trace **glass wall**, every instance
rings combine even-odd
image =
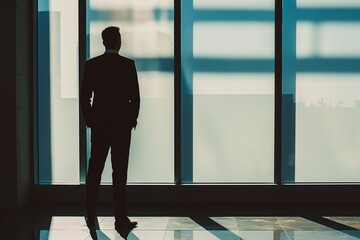
[[[141,100],[140,111],[137,128],[133,133],[130,153],[129,172],[128,181],[134,183],[174,182],[174,65],[174,43],[173,0],[160,1],[156,0],[137,1],[131,0],[90,0],[87,13],[89,57],[94,57],[104,52],[101,36],[101,31],[111,25],[120,27],[123,42],[120,54],[135,60],[138,72]],[[111,183],[111,164],[109,153],[102,178],[102,183]]]
[[[100,31],[111,25],[120,26],[123,42],[120,54],[135,60],[138,72],[141,98],[141,108],[137,127],[133,134],[130,154],[129,183],[174,183],[175,172],[182,176],[175,177],[183,183],[274,183],[274,144],[275,109],[274,104],[275,64],[275,0],[183,0],[179,2],[171,0],[86,0],[86,25],[87,41],[87,59],[104,53]],[[281,160],[281,175],[283,183],[306,182],[360,182],[360,126],[360,14],[360,2],[356,0],[283,0],[282,33],[282,102],[281,143]],[[37,91],[38,117],[38,178],[40,184],[80,184],[79,172],[85,172],[85,163],[80,166],[79,125],[79,103],[78,99],[79,71],[79,10],[78,1],[48,0],[38,0],[38,87]],[[181,69],[180,89],[175,89],[174,78],[174,41],[181,46],[178,65]],[[111,163],[108,158],[101,183],[111,183]],[[174,39],[174,12],[181,13],[181,21],[175,23],[179,39]],[[179,122],[181,133],[175,136],[175,121]],[[174,2],[179,3],[180,9],[174,9]],[[174,118],[175,112],[181,113],[178,120]],[[176,100],[174,92],[182,93]],[[182,144],[175,146],[175,138]],[[175,147],[180,149],[175,158]]]
[[[192,170],[190,163],[185,171],[192,171],[192,176],[187,176],[186,182],[273,182],[274,150],[274,4],[273,0],[254,1],[250,0],[232,1],[195,0],[182,2],[182,63],[185,98],[192,98],[192,106],[183,107],[183,115],[192,117],[192,129],[185,125],[185,131],[192,131]],[[190,105],[189,100],[182,103]]]
[[[39,183],[46,184],[70,184],[79,183],[79,121],[78,78],[78,1],[50,0],[38,0],[38,91],[38,137],[39,167],[38,171],[39,175]]]
[[[319,0],[297,0],[296,14],[291,17],[296,17],[296,41],[293,45],[296,50],[296,87],[296,129],[295,182],[360,182],[360,176],[360,147],[360,43],[360,2],[356,0],[328,1]]]

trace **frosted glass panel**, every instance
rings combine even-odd
[[[202,20],[193,20],[193,57],[196,64],[192,75],[193,105],[193,182],[219,183],[232,182],[274,182],[274,71],[273,67],[274,53],[274,6],[273,1],[227,1],[199,0],[194,2],[194,19],[197,18],[197,11],[202,11]],[[243,10],[251,19],[236,18],[229,20],[226,15],[228,10],[239,11],[238,17]],[[213,15],[206,13],[208,8],[221,10],[217,13],[216,20],[212,19]],[[271,13],[254,20],[256,14],[263,13],[264,9]],[[211,67],[205,63],[212,63]]]
[[[78,80],[78,6],[77,1],[49,0],[40,0],[38,4],[38,77],[38,93],[39,147],[39,183],[44,184],[70,184],[79,183],[79,121]]]
[[[318,57],[327,58],[334,57],[341,58],[360,57],[360,45],[355,43],[360,42],[360,22],[348,22],[344,23],[338,22],[327,22],[321,23],[303,22],[299,21],[297,24],[297,58],[312,57]]]
[[[297,5],[298,7],[311,8],[341,8],[339,9],[343,8],[360,7],[360,4],[359,0],[340,0],[342,1],[336,0],[299,0],[297,1]]]
[[[194,55],[197,57],[206,57],[219,58],[223,57],[227,59],[247,58],[252,59],[273,59],[274,55],[274,25],[272,22],[268,23],[260,22],[245,22],[247,23],[239,22],[211,22],[204,22],[194,23]],[[213,29],[217,29],[215,35]]]
[[[248,9],[252,10],[257,9],[257,10],[262,9],[274,10],[274,3],[273,1],[265,0],[258,0],[254,1],[244,0],[216,0],[212,1],[206,0],[194,0],[194,7],[198,9],[229,9],[242,9],[240,10]]]
[[[139,0],[90,0],[88,12],[89,26],[89,56],[94,57],[104,52],[101,36],[101,31],[111,25],[120,27],[123,42],[120,54],[135,60],[138,72],[141,100],[140,112],[137,129],[133,131],[131,144],[128,181],[134,183],[169,183],[174,182],[174,84],[173,63],[174,41],[173,18],[173,1],[169,0],[164,1],[150,0],[143,1]],[[102,183],[111,183],[111,163],[109,154],[102,177]]]
[[[360,163],[359,159],[360,153],[360,70],[359,66],[360,60],[360,50],[359,46],[360,36],[360,18],[349,20],[347,16],[356,16],[360,8],[360,1],[344,1],[298,0],[298,18],[303,19],[302,7],[312,8],[313,15],[308,15],[306,21],[297,20],[296,42],[297,56],[296,89],[296,146],[295,181],[300,182],[360,182]],[[320,13],[322,17],[319,21]]]
[[[360,129],[359,125],[360,117],[360,74],[334,74],[297,74],[297,101],[296,150],[296,181],[343,182],[355,182],[360,180],[358,173],[360,169],[360,163],[358,159],[360,152],[359,148],[360,144]]]

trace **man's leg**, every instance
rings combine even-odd
[[[86,196],[87,218],[91,221],[95,221],[96,215],[96,207],[98,198],[101,176],[104,166],[109,149],[110,145],[109,137],[103,131],[93,130],[92,128],[91,137],[91,156],[90,158],[88,172],[86,180]]]
[[[115,207],[114,205],[115,218],[117,223],[123,223],[128,220],[127,217],[126,189],[128,166],[129,154],[129,150],[131,138],[131,129],[121,129],[114,134],[111,150],[111,157],[113,172],[112,176],[113,180],[113,187],[114,199]]]

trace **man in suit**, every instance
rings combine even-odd
[[[127,217],[126,196],[126,190],[129,150],[131,138],[131,130],[136,128],[140,104],[139,88],[136,68],[133,60],[124,57],[118,54],[121,46],[121,35],[118,27],[111,26],[102,31],[102,37],[105,48],[105,53],[101,55],[86,61],[84,67],[83,78],[80,93],[80,102],[83,115],[86,125],[91,128],[91,153],[86,181],[86,199],[87,217],[86,221],[87,225],[91,231],[95,231],[96,213],[96,208],[102,172],[109,149],[111,148],[111,156],[114,204],[115,226],[116,230],[131,229],[137,226],[137,222],[133,222]]]

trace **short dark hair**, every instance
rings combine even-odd
[[[101,36],[102,34],[103,43],[106,48],[112,48],[116,46],[119,43],[121,47],[121,39],[120,28],[115,26],[109,26],[103,30]]]

